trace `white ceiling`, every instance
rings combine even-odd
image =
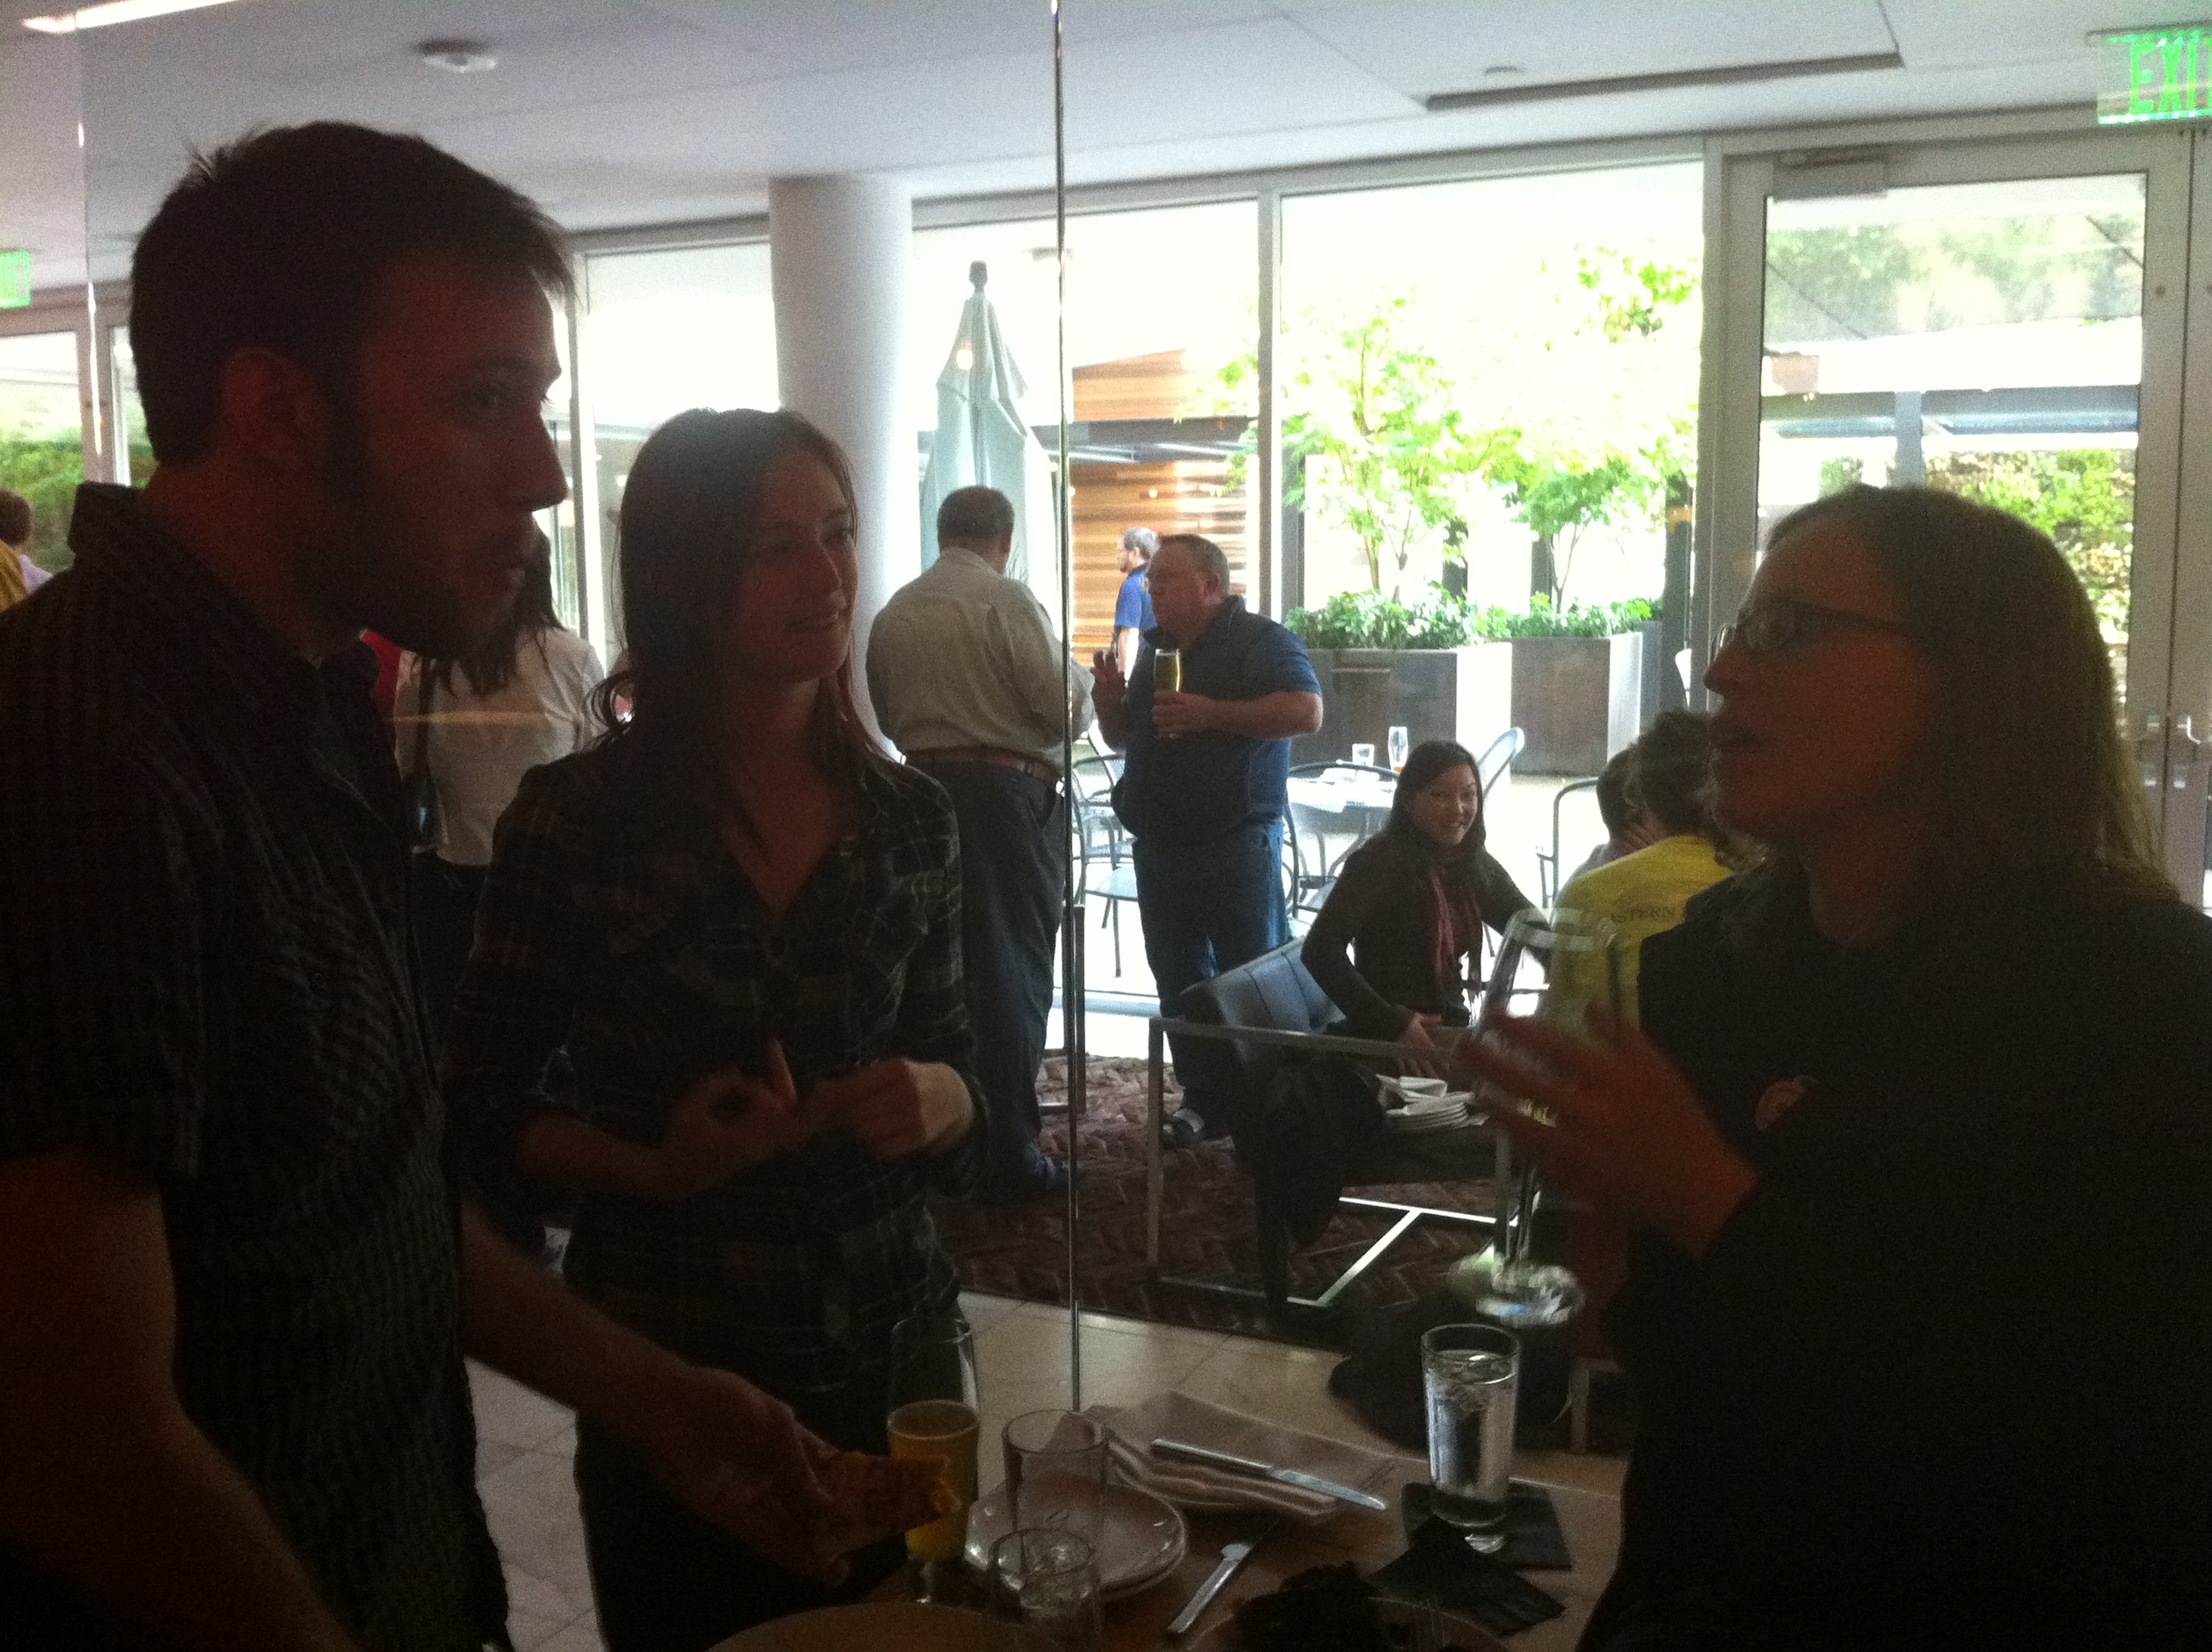
[[[769,177],[840,171],[896,175],[924,198],[1049,186],[1052,177],[1052,52],[1048,0],[256,0],[69,37],[34,35],[16,26],[57,0],[0,0],[0,246],[31,246],[42,287],[82,278],[87,235],[97,277],[123,274],[131,236],[179,170],[187,146],[213,144],[255,125],[336,117],[420,131],[534,195],[576,230],[693,221],[763,210]],[[2090,103],[2096,89],[2088,29],[2172,20],[2166,0],[1065,0],[1070,181],[1116,181],[1492,146],[1850,118]],[[1895,52],[1904,66],[1813,77],[1554,97],[1431,114],[1423,100],[1437,94]],[[500,56],[495,71],[460,77],[423,67],[410,47],[432,36],[482,39]]]

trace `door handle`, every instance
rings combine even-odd
[[[2143,714],[2141,724],[2141,732],[2136,743],[2136,754],[2143,788],[2154,792],[2160,790],[2166,768],[2166,720],[2163,713],[2154,711]]]
[[[2193,736],[2191,714],[2169,714],[2167,718],[2167,776],[2172,788],[2177,791],[2186,791],[2203,759],[2203,744]]]

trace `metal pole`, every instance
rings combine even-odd
[[[1061,1000],[1068,1101],[1066,1263],[1069,1318],[1071,1410],[1082,1409],[1080,1290],[1078,1260],[1079,1209],[1080,1131],[1086,1110],[1084,926],[1078,910],[1074,859],[1069,853],[1063,861],[1063,988]],[[1060,555],[1060,603],[1063,642],[1072,652],[1073,639],[1069,380],[1066,333],[1066,155],[1065,109],[1065,41],[1062,0],[1050,0],[1053,30],[1058,434],[1056,522]],[[1064,695],[1061,774],[1065,805],[1073,810],[1075,727]]]

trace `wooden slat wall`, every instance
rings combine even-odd
[[[1161,534],[1194,531],[1219,544],[1230,562],[1233,585],[1240,591],[1246,587],[1246,505],[1243,489],[1229,490],[1224,484],[1225,465],[1219,461],[1180,461],[1143,465],[1077,465],[1073,467],[1075,648],[1079,659],[1110,641],[1114,604],[1121,577],[1115,566],[1121,534],[1128,527],[1144,525]]]
[[[1194,531],[1217,542],[1227,556],[1237,589],[1245,588],[1246,510],[1243,489],[1227,490],[1224,462],[1180,461],[1143,465],[1076,464],[1072,477],[1076,653],[1083,659],[1110,641],[1114,605],[1122,576],[1116,567],[1120,535],[1130,526],[1146,525],[1160,534]],[[1172,419],[1182,416],[1195,387],[1182,349],[1077,367],[1073,372],[1073,415],[1077,422]]]

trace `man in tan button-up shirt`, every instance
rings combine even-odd
[[[1079,731],[1091,720],[1091,678],[1055,637],[1043,607],[1024,585],[1005,576],[1015,519],[1010,501],[993,489],[970,486],[947,495],[937,516],[939,561],[893,596],[872,623],[866,665],[878,724],[909,760],[944,785],[958,816],[963,877],[963,954],[967,1004],[976,1041],[976,1072],[991,1116],[994,1162],[986,1172],[983,1196],[1003,1203],[1064,1189],[1066,1168],[1038,1150],[1036,1086],[1049,1011],[1068,830],[1059,775],[1064,716]]]

